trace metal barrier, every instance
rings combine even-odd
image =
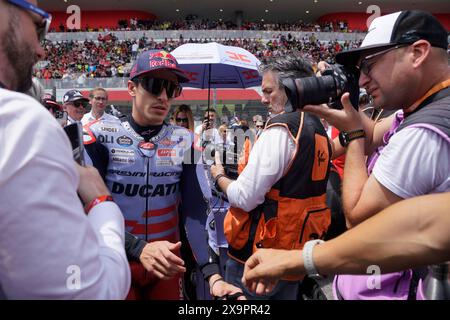
[[[68,90],[73,89],[80,89],[100,87],[107,88],[117,88],[124,89],[127,87],[128,77],[121,77],[99,78],[91,78],[79,79],[79,75],[74,79],[38,79],[45,89],[57,89],[55,90],[64,89]]]
[[[365,33],[320,32],[304,31],[264,31],[260,30],[256,31],[250,30],[163,30],[143,30],[141,31],[119,31],[97,32],[69,32],[59,33],[57,32],[49,33],[46,38],[51,41],[80,41],[89,40],[96,41],[99,34],[106,35],[112,33],[120,40],[130,40],[142,38],[144,36],[150,39],[159,40],[170,39],[177,40],[182,36],[185,41],[189,39],[212,39],[213,41],[219,39],[259,39],[268,40],[273,39],[281,34],[286,36],[290,34],[298,39],[311,36],[313,33],[321,41],[355,41],[364,39]]]

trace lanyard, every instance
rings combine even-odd
[[[415,111],[426,99],[444,89],[450,86],[450,79],[448,79],[444,81],[439,83],[431,88],[426,94],[412,105],[406,109],[404,109],[405,114],[409,114]]]

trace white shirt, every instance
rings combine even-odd
[[[198,139],[196,139],[196,145],[197,147],[201,147],[201,145],[204,141],[208,141],[217,145],[217,144],[221,144],[224,142],[223,141],[218,130],[219,129],[214,128],[208,129],[202,132],[202,124],[201,124],[196,127],[194,131]]]
[[[374,167],[373,172],[375,178],[380,183],[396,195],[402,198],[409,198],[426,194],[450,191],[450,144],[436,133],[430,130],[421,128],[405,128],[392,136],[387,146],[382,150],[381,154]]]
[[[81,118],[81,122],[83,126],[86,125],[86,124],[96,120],[117,120],[117,117],[116,117],[105,112],[103,114],[100,118],[96,119],[93,115],[91,110],[89,113],[84,114],[82,120]]]
[[[0,283],[3,295],[10,299],[122,299],[126,297],[130,286],[130,272],[124,248],[124,222],[123,217],[117,205],[111,202],[102,203],[94,207],[87,217],[77,196],[79,176],[72,160],[72,152],[68,138],[56,120],[38,102],[23,94],[0,89]]]
[[[231,206],[240,208],[248,212],[255,208],[264,201],[266,194],[277,181],[284,175],[286,170],[288,170],[290,161],[293,157],[295,152],[295,143],[285,127],[275,126],[267,129],[262,132],[252,149],[249,156],[249,160],[247,165],[236,181],[232,182],[227,189],[227,196]]]

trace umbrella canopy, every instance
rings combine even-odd
[[[262,79],[258,72],[258,67],[260,62],[253,54],[242,48],[231,46],[226,46],[213,42],[209,43],[190,43],[182,45],[173,50],[171,53],[177,60],[180,66],[187,74],[191,80],[187,83],[182,86],[206,89],[217,88],[247,88],[261,85]]]

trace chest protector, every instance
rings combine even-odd
[[[268,122],[266,129],[275,126],[282,126],[286,128],[294,141],[296,146],[294,155],[284,175],[271,189],[266,195],[263,203],[250,212],[246,212],[238,208],[230,208],[225,218],[224,225],[225,234],[229,245],[229,255],[236,260],[244,262],[259,248],[290,249],[301,249],[307,240],[324,238],[330,222],[330,211],[326,204],[326,188],[330,167],[330,160],[331,148],[325,130],[317,117],[301,112],[295,112],[277,116]]]
[[[183,168],[183,159],[192,142],[192,135],[184,128],[164,125],[159,133],[147,142],[133,130],[127,121],[115,120],[111,121],[103,120],[91,124],[85,128],[89,137],[85,144],[97,141],[103,144],[108,150],[109,158],[106,174],[106,183],[115,201],[121,209],[125,219],[126,230],[146,241],[166,240],[175,242],[179,240],[178,223],[178,212],[180,180]]]

